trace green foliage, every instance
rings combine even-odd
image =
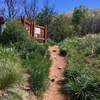
[[[47,48],[48,47],[47,44],[43,44],[38,42],[39,41],[30,41],[32,42],[28,42],[29,44],[27,45],[27,42],[21,46],[19,47],[21,48],[17,49],[19,51],[21,59],[22,59],[22,64],[23,64],[25,69],[29,72],[30,76],[30,82],[32,86],[32,89],[36,95],[40,96],[45,89],[47,85],[48,81],[49,68],[51,63],[50,64],[49,56]],[[18,47],[18,44],[17,45]]]
[[[53,29],[49,32],[52,34],[51,38],[57,42],[61,42],[60,41],[65,39],[67,37],[71,37],[73,32],[73,28],[71,20],[72,19],[63,15],[61,15],[56,17],[55,17],[51,24],[51,29]]]
[[[100,23],[100,15],[99,14],[95,15],[94,13],[94,16],[91,15],[81,20],[80,24],[79,24],[81,28],[80,31],[82,35],[85,35],[91,33],[91,34],[98,33],[100,32],[100,27],[99,29]],[[88,14],[89,14],[89,13],[88,12]]]
[[[15,47],[18,52],[20,52],[20,56],[22,59],[26,59],[31,52],[33,52],[37,54],[37,52],[40,56],[44,56],[45,53],[47,49],[47,46],[46,45],[41,43],[37,41],[30,41],[32,40],[29,41],[21,42],[21,46],[20,43],[18,43],[14,44]]]
[[[83,17],[84,18],[85,18],[87,14],[87,10],[88,10],[86,7],[82,6],[79,7],[74,9],[72,20],[73,24],[77,25],[80,24],[80,23]]]
[[[54,42],[50,40],[47,40],[44,44],[37,41],[32,41],[34,40],[29,39],[28,35],[25,30],[23,26],[19,22],[15,21],[9,21],[11,22],[7,22],[6,27],[3,33],[4,34],[0,34],[0,42],[4,47],[1,46],[0,49],[0,89],[4,89],[8,88],[13,85],[15,85],[18,81],[18,84],[21,80],[21,77],[27,72],[22,72],[22,65],[24,70],[25,71],[29,72],[30,78],[26,80],[30,80],[30,83],[32,87],[32,89],[36,95],[42,95],[42,93],[45,89],[48,84],[48,79],[49,69],[51,62],[49,59],[49,54],[47,49],[48,49],[49,44],[53,45]],[[13,98],[14,94],[12,97]],[[6,44],[8,45],[5,45]]]
[[[35,94],[39,96],[40,96],[45,89],[47,85],[48,81],[48,77],[50,64],[50,61],[47,55],[48,55],[48,54],[47,50],[44,55],[40,53],[42,52],[40,51],[41,52],[37,51],[33,52],[35,51],[32,52],[28,54],[26,59],[24,60],[26,68],[28,69],[31,76],[31,80],[30,80],[32,84],[32,88]]]
[[[69,64],[67,69],[65,73],[65,77],[68,78],[68,82],[64,85],[65,92],[66,91],[73,97],[70,99],[75,100],[99,100],[100,98],[100,65],[100,53],[98,52],[99,48],[100,40],[100,35],[89,35],[82,38],[74,38],[68,39],[62,42],[62,46],[60,47],[66,48],[66,51],[68,55],[69,60],[68,63]]]
[[[47,49],[48,47],[56,44],[56,42],[55,42],[51,39],[50,38],[46,40],[45,44],[44,44]]]
[[[52,30],[53,32],[52,27],[52,22],[54,18],[57,14],[54,9],[55,8],[49,7],[44,7],[38,14],[36,17],[36,23],[40,25],[47,25],[48,35],[49,38],[51,38]]]
[[[74,29],[76,32],[80,32],[80,27],[81,29],[80,25],[81,21],[86,17],[87,17],[87,13],[88,9],[86,7],[82,6],[79,7],[74,9],[73,16],[72,15],[72,20],[74,27]]]
[[[40,25],[49,25],[51,22],[53,18],[53,16],[57,15],[56,14],[53,8],[49,7],[44,7],[41,11],[41,13],[40,11],[36,17],[36,23]]]
[[[21,24],[20,22],[16,21],[9,21],[11,22],[7,22],[6,27],[3,33],[1,34],[0,35],[1,35],[0,38],[0,42],[4,44],[16,43],[17,42],[24,41],[28,39],[28,36],[24,28]]]
[[[18,59],[15,51],[11,48],[4,48],[0,46],[0,89],[4,89],[9,87],[10,86],[11,86],[16,83],[19,82],[20,82],[21,76],[22,78],[22,73],[20,61]]]

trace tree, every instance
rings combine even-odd
[[[100,15],[95,15],[97,16],[90,16],[86,18],[83,19],[80,24],[81,30],[82,35],[85,35],[89,33],[99,33],[100,31]]]
[[[72,20],[74,27],[74,28],[77,33],[80,29],[80,26],[79,25],[82,19],[85,19],[83,18],[87,17],[87,13],[88,9],[84,6],[80,6],[80,7],[74,9],[73,16],[72,15]]]
[[[57,42],[59,42],[63,40],[67,37],[71,37],[73,34],[73,28],[71,18],[67,17],[63,15],[59,15],[61,16],[57,16],[52,22],[51,27],[51,31],[52,35],[51,38]]]
[[[17,0],[5,0],[5,3],[7,7],[8,17],[10,19],[14,19],[16,17],[17,13],[17,9],[16,8],[17,4]]]
[[[35,0],[31,0],[29,4],[27,1],[28,0],[23,0],[22,2],[23,4],[24,12],[27,17],[32,20],[34,20],[37,13],[37,2],[39,1]]]
[[[44,7],[41,11],[41,13],[40,11],[36,17],[36,23],[42,25],[48,25],[48,27],[53,18],[56,14],[56,13],[53,8],[48,7],[50,8]]]
[[[55,8],[52,8],[48,6],[43,6],[45,7],[41,10],[42,11],[38,13],[36,17],[36,23],[40,25],[47,25],[48,31],[48,35],[49,37],[51,33],[50,33],[52,29],[51,27],[51,23],[54,18],[57,14],[54,9]]]

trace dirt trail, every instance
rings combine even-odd
[[[66,67],[66,65],[64,57],[60,56],[59,53],[59,47],[57,46],[51,46],[53,47],[49,47],[50,54],[51,56],[52,64],[49,75],[50,81],[50,85],[48,89],[44,94],[44,96],[43,100],[69,100],[68,95],[67,97],[67,93],[65,96],[62,92],[61,94],[62,86],[61,82],[65,81],[64,80],[64,71]]]

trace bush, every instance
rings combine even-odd
[[[0,89],[4,89],[7,88],[18,81],[20,78],[19,73],[15,70],[19,70],[16,68],[16,69],[12,67],[16,67],[18,66],[14,66],[16,65],[10,61],[5,61],[7,62],[1,63],[0,68]],[[11,63],[12,63],[12,64],[11,65]]]
[[[33,52],[37,54],[40,54],[40,56],[44,56],[44,55],[47,50],[46,44],[45,46],[44,44],[37,42],[39,41],[34,41],[28,40],[30,41],[27,41],[23,42],[25,41],[21,42],[21,46],[20,43],[18,43],[14,44],[14,45],[18,52],[20,52],[20,55],[22,59],[26,59],[31,52]]]
[[[100,54],[100,42],[98,43],[97,43],[96,47],[94,52],[95,52],[96,55]]]
[[[38,53],[32,52],[31,52],[28,56],[26,60],[25,61],[26,66],[29,71],[29,72],[31,76],[32,87],[35,94],[37,95],[41,95],[45,88],[46,88],[48,81],[49,68],[50,66],[50,61],[46,55],[48,54],[46,54],[43,56]]]
[[[56,44],[56,42],[55,42],[51,39],[50,38],[46,40],[45,44],[44,44],[47,49],[48,47]]]
[[[0,38],[0,42],[4,44],[17,43],[15,42],[26,41],[28,39],[28,35],[25,30],[25,29],[21,24],[20,22],[16,21],[9,21],[11,22],[7,22],[6,27],[4,31],[1,35]]]
[[[10,86],[11,86],[16,83],[19,82],[21,78],[19,78],[23,76],[22,75],[21,65],[17,58],[16,54],[13,50],[8,48],[8,49],[0,47],[0,89],[4,89],[9,87]]]
[[[32,86],[32,88],[35,94],[39,96],[43,94],[42,93],[46,87],[48,82],[48,78],[50,63],[49,56],[48,52],[47,47],[46,45],[38,42],[39,41],[36,41],[29,43],[31,45],[26,45],[27,43],[26,41],[25,45],[24,43],[19,50],[21,58],[23,62],[22,62],[25,68],[26,68],[30,75],[30,79]],[[29,48],[27,47],[29,46]]]
[[[63,15],[61,15],[56,17],[55,17],[51,24],[51,29],[53,30],[50,31],[51,35],[51,40],[52,38],[55,42],[59,42],[63,40],[67,37],[71,37],[73,33],[73,28],[71,20],[72,19]]]
[[[71,95],[71,100],[99,100],[100,98],[100,71],[99,67],[100,63],[99,58],[100,60],[100,54],[97,52],[99,48],[98,44],[100,43],[100,36],[98,35],[89,35],[82,38],[78,38],[68,39],[64,41],[63,42],[61,47],[66,48],[66,52],[70,55],[69,60],[69,64],[67,70],[65,72],[65,77],[68,78],[68,82],[65,83],[64,87],[65,91]]]

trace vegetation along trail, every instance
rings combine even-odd
[[[57,46],[51,46],[53,47],[49,47],[49,51],[51,56],[52,64],[50,71],[49,77],[50,79],[50,84],[47,90],[44,94],[44,96],[43,100],[69,100],[67,96],[66,98],[66,94],[65,96],[61,91],[62,91],[62,84],[61,84],[64,80],[64,71],[66,67],[66,65],[64,57],[60,56],[59,53],[59,47]]]

